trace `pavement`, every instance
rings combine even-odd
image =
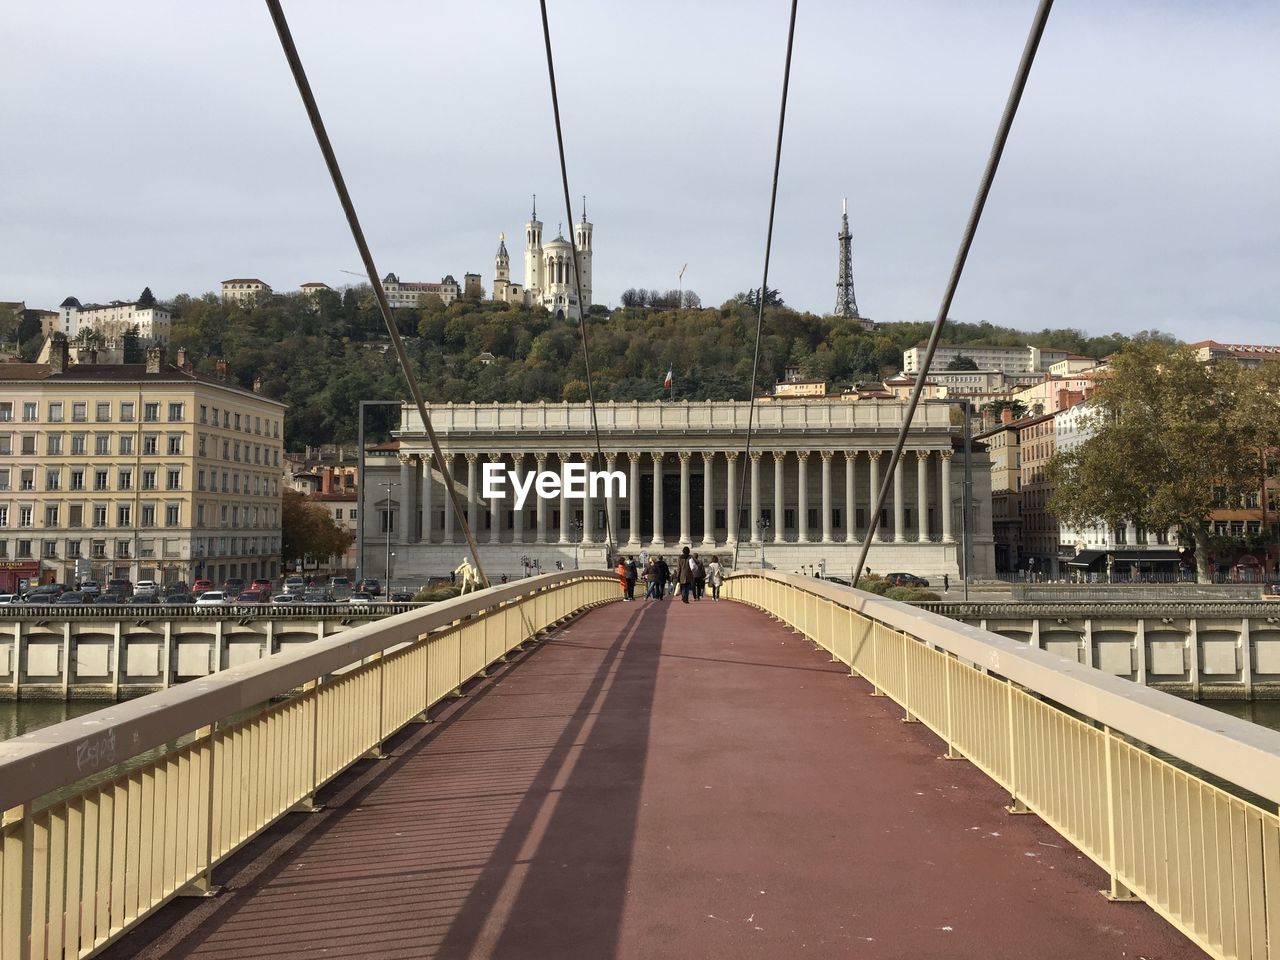
[[[749,607],[706,599],[686,606],[675,600],[613,604],[583,615],[444,706],[434,723],[413,726],[392,743],[388,760],[363,761],[323,792],[321,813],[289,815],[214,873],[225,892],[213,899],[173,902],[104,954],[108,958],[568,958],[1092,958],[1167,960],[1205,955],[1143,904],[1112,904],[1099,895],[1105,875],[1036,817],[1008,815],[1002,791],[968,762],[942,760],[938,739],[800,637]]]

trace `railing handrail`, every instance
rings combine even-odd
[[[929,611],[852,588],[804,576],[765,570],[736,571],[729,577],[758,577],[790,585],[844,606],[985,669],[1092,720],[1274,802],[1280,802],[1280,733],[1157,690]]]
[[[1203,616],[1264,616],[1280,618],[1280,602],[1272,601],[1236,599],[1212,599],[1132,598],[1128,599],[1082,600],[1032,599],[1028,600],[943,600],[909,601],[915,608],[937,613],[944,611],[962,611],[962,615],[980,617],[1006,617],[1024,610],[1028,619],[1042,615],[1034,612],[1047,610],[1075,617],[1124,614],[1181,618]]]
[[[0,604],[0,621],[57,621],[61,620],[94,621],[189,619],[245,618],[258,619],[280,619],[284,618],[313,619],[319,616],[377,615],[382,616],[421,608],[424,603],[379,601],[351,604],[343,600],[308,603],[221,604],[216,606],[198,606],[194,604],[118,604],[108,605],[86,604]]]
[[[289,650],[75,718],[0,743],[0,810],[10,809],[181,736],[290,691],[389,648],[415,641],[422,635],[546,589],[583,579],[616,578],[607,570],[558,571],[467,594],[354,627],[330,637],[292,646]]]

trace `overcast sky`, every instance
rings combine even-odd
[[[1187,339],[1280,342],[1280,3],[1065,0],[1054,10],[952,316],[1028,329],[1069,325],[1100,333],[1157,327]],[[359,262],[263,3],[61,2],[5,4],[1,13],[0,298],[50,308],[70,294],[86,300],[132,299],[147,284],[160,297],[214,290],[223,278],[258,276],[282,291],[306,282],[355,283]],[[1031,0],[801,2],[770,279],[791,306],[826,313],[834,307],[840,200],[849,197],[857,299],[864,315],[883,321],[932,319],[1035,6]],[[549,0],[571,189],[595,225],[595,301],[614,304],[627,286],[672,288],[686,262],[685,285],[713,305],[760,282],[788,3]],[[479,271],[490,289],[498,232],[509,236],[515,279],[522,279],[523,230],[533,192],[549,239],[564,216],[537,2],[286,2],[285,8],[380,270],[418,281]]]

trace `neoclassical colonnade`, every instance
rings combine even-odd
[[[625,548],[668,548],[681,545],[733,546],[740,532],[732,519],[739,510],[740,452],[717,450],[662,450],[595,453],[564,450],[518,453],[446,452],[455,487],[479,544],[597,545],[609,539]],[[751,452],[744,498],[743,539],[753,544],[858,543],[869,526],[870,509],[890,451],[877,449],[811,450],[772,449]],[[950,448],[907,450],[900,464],[876,539],[882,542],[932,541],[953,544]],[[451,544],[465,542],[448,502],[440,471],[433,469],[429,455],[401,454],[398,497],[402,519],[395,526],[398,544]],[[519,511],[509,483],[503,497],[481,498],[484,463],[499,463],[522,481],[529,469],[558,471],[563,481],[570,464],[585,464],[592,471],[622,471],[628,480],[626,497],[602,497],[542,499],[532,491]],[[667,506],[665,486],[674,485],[676,502]],[[810,461],[816,461],[817,483],[810,471]],[[695,498],[695,480],[702,490]]]

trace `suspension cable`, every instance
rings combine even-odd
[[[857,563],[853,569],[852,582],[856,585],[864,567],[905,443],[908,431],[920,400],[943,329],[1014,120],[1054,0],[1040,0],[1029,33],[964,232],[915,383],[899,429],[888,467],[873,510]],[[950,491],[942,491],[940,495],[946,499],[944,509],[950,509]],[[971,573],[966,562],[965,577],[967,583]],[[964,497],[966,502],[971,493],[965,489]]]
[[[369,278],[400,367],[421,418],[455,515],[465,536],[480,579],[486,587],[490,582],[483,568],[477,544],[455,490],[451,471],[432,425],[418,380],[411,366],[401,337],[392,316],[388,300],[351,199],[279,0],[266,0],[282,48],[307,112],[311,125]]]
[[[736,569],[742,530],[742,517],[747,478],[747,463],[751,454],[758,370],[762,337],[764,308],[768,293],[768,278],[785,122],[798,0],[792,0],[789,22],[770,200],[762,283],[759,291],[757,324],[755,337],[743,466],[735,509],[737,515],[731,520],[735,533],[732,568]]]
[[[567,222],[573,232],[573,217],[552,49],[546,0],[540,0],[541,14],[554,119]],[[570,245],[573,252],[574,275],[578,306],[580,336],[582,345],[590,414],[597,456],[602,464],[605,460],[600,437],[588,343],[586,320],[586,309],[582,294],[580,255],[577,244],[571,241]],[[606,562],[611,561],[614,547],[611,513],[606,503],[605,516]],[[589,469],[586,482],[590,491],[591,478]],[[611,485],[606,485],[606,491],[611,490]]]

